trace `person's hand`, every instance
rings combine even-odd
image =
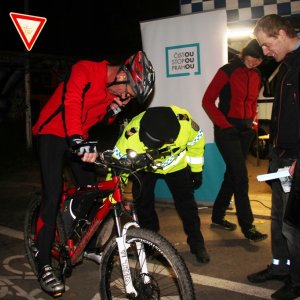
[[[119,98],[115,98],[111,104],[109,105],[108,110],[108,114],[111,116],[113,116],[121,112],[123,107],[123,105],[122,101],[119,100]]]
[[[191,177],[192,185],[194,189],[198,189],[201,186],[202,182],[202,172],[191,172]]]
[[[292,178],[295,170],[295,168],[297,161],[296,159],[290,167],[289,170],[290,176],[291,174]]]
[[[70,145],[73,152],[80,156],[81,156],[81,160],[85,162],[95,162],[97,155],[96,143],[92,142],[88,145],[87,145],[85,140],[79,135],[74,135],[70,137]]]
[[[228,127],[226,128],[225,128],[221,130],[222,132],[223,133],[229,135],[236,135],[238,134],[238,130],[236,128],[232,127]]]
[[[109,114],[114,115],[115,115],[121,112],[122,110],[131,99],[129,96],[129,98],[125,100],[121,100],[120,97],[115,97],[113,101],[109,106],[108,110]]]
[[[252,123],[252,129],[256,132],[258,132],[258,120],[256,119],[254,119]]]
[[[82,157],[81,156],[81,160],[84,162],[93,163],[96,161],[98,154],[96,153],[86,153],[88,152],[84,153]]]

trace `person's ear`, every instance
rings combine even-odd
[[[287,35],[285,31],[286,30],[280,29],[278,33],[278,37],[279,36],[283,38],[285,38]]]

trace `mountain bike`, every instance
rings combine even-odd
[[[61,199],[60,210],[57,217],[55,239],[51,250],[52,266],[57,276],[64,282],[72,273],[72,269],[83,261],[85,248],[94,235],[98,236],[96,247],[100,249],[102,253],[100,267],[100,286],[99,291],[102,299],[181,299],[190,300],[195,299],[193,283],[187,267],[182,257],[168,240],[159,234],[139,227],[133,201],[126,201],[124,198],[122,174],[126,173],[134,176],[138,170],[153,167],[153,157],[148,153],[132,155],[128,153],[127,158],[118,160],[112,157],[112,151],[107,150],[98,154],[97,166],[109,169],[112,177],[108,180],[99,180],[96,187],[85,187],[81,188],[71,187],[65,189]],[[26,213],[24,235],[26,253],[33,272],[37,275],[37,265],[35,257],[37,252],[35,231],[38,214],[41,201],[41,197],[37,195],[30,203]],[[77,208],[70,205],[77,202]],[[51,296],[58,298],[61,294]]]

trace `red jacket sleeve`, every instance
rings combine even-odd
[[[89,82],[89,73],[87,67],[82,63],[80,62],[73,65],[71,72],[71,74],[66,86],[66,90],[64,102],[65,108],[65,118],[67,133],[67,135],[71,135],[76,134],[83,135],[82,128],[82,124],[81,122],[82,118],[81,113],[82,115],[82,105],[83,107],[82,98],[82,92],[87,82]]]
[[[226,119],[226,118],[223,113],[219,110],[217,106],[216,101],[222,89],[226,84],[228,81],[228,77],[226,73],[222,70],[220,68],[209,85],[203,97],[202,102],[202,106],[214,124],[221,128],[225,128],[232,127],[232,126]]]

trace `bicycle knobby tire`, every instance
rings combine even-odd
[[[132,295],[126,295],[123,277],[120,265],[119,255],[116,241],[114,237],[106,247],[103,252],[102,260],[100,268],[100,294],[102,300],[108,300],[116,298],[139,299],[143,300],[158,299],[171,299],[194,300],[195,294],[192,280],[190,274],[184,261],[175,248],[163,237],[157,233],[141,228],[131,228],[127,231],[126,242],[129,246],[127,252],[129,263],[130,271],[132,278],[133,284],[138,293],[138,296]],[[142,242],[145,248],[148,274],[141,274],[141,269],[137,255],[136,242]],[[149,283],[145,284],[144,278],[146,275]]]

